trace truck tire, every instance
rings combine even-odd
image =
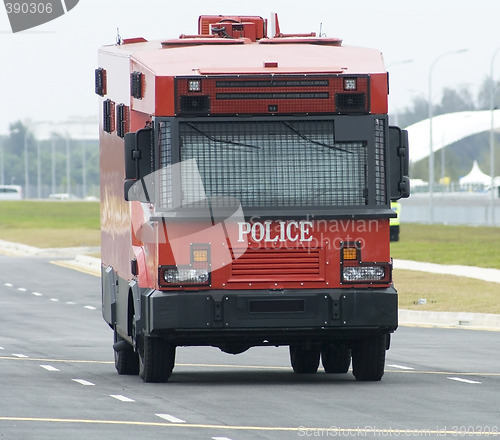
[[[114,340],[115,344],[119,342],[127,344],[130,348],[117,350],[114,350],[115,367],[119,375],[139,375],[139,357],[131,345],[127,343],[119,336],[115,329],[114,334]]]
[[[380,381],[384,373],[386,347],[387,343],[387,337],[386,333],[357,341],[356,340],[352,347],[352,359],[353,373],[357,381]]]
[[[171,375],[175,362],[175,356],[176,346],[167,343],[161,339],[149,336],[143,336],[139,357],[140,361],[139,375],[143,380],[145,382],[155,383],[166,382]]]
[[[320,348],[315,346],[307,348],[302,345],[293,345],[289,346],[291,364],[294,372],[298,374],[312,374],[316,373],[319,366],[320,354]]]
[[[323,367],[326,373],[331,374],[340,374],[348,372],[351,361],[351,350],[347,343],[343,342],[330,342],[323,345],[321,352],[321,359]]]

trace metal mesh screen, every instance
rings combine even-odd
[[[157,177],[159,181],[156,186],[160,189],[158,194],[160,207],[166,209],[173,207],[173,201],[172,180],[170,172],[164,172],[161,170],[166,170],[172,163],[171,132],[171,123],[167,121],[159,123],[159,139],[160,153],[159,157],[160,167],[160,173],[157,173]]]
[[[384,121],[380,119],[375,119],[374,123],[375,125],[375,191],[376,205],[383,205],[387,203],[386,182],[385,153],[385,128]]]
[[[195,158],[207,197],[226,196],[238,199],[243,207],[292,207],[365,205],[367,194],[367,162],[366,143],[362,142],[336,143],[334,137],[334,121],[308,121],[186,122],[180,123],[180,157],[182,161]]]

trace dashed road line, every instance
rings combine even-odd
[[[87,360],[63,359],[41,358],[30,358],[24,355],[18,356],[20,355],[14,355],[10,356],[0,356],[0,360],[32,361],[39,362],[54,362],[58,363],[93,364],[114,364],[114,361],[109,361]]]
[[[453,380],[459,382],[470,384],[480,384],[483,382],[471,380],[470,379],[466,379],[458,377],[448,377],[448,379]]]
[[[213,437],[210,439],[215,440],[231,440],[230,438],[226,437]]]
[[[61,371],[60,370],[50,365],[41,365],[39,366],[48,371],[55,372]]]
[[[97,310],[97,307],[91,305],[87,305],[83,307],[88,310]],[[32,295],[39,297],[43,296],[43,294],[39,292],[33,290]],[[21,292],[26,292],[29,290],[23,287],[18,287],[17,290]],[[76,305],[77,303],[78,302],[70,301],[66,301],[65,304],[70,305]],[[59,302],[61,301],[57,298],[50,298],[49,300],[52,302]],[[4,286],[9,287],[13,287],[15,286],[11,283],[4,283]]]
[[[402,370],[415,370],[414,368],[406,366],[395,364],[390,364],[386,365],[389,367],[396,368]]]
[[[72,379],[72,381],[73,381],[80,384],[84,386],[94,386],[95,384],[89,381],[82,379]]]
[[[134,400],[122,395],[111,395],[109,396],[120,401],[125,402],[135,402],[135,400]]]
[[[186,423],[186,421],[178,418],[169,414],[154,414],[157,416],[172,423]]]
[[[212,364],[190,363],[176,363],[176,368],[180,367],[193,368],[217,368],[228,369],[269,370],[274,371],[278,370],[285,371],[290,371],[292,367],[276,366],[238,365],[224,364]],[[405,370],[396,369],[392,370],[386,370],[386,373],[403,374],[416,374],[439,375],[453,376],[457,375],[464,376],[487,377],[500,377],[500,372],[481,372],[477,371],[471,372],[444,371],[424,370]],[[31,358],[25,355],[13,355],[11,356],[0,356],[0,360],[32,361],[43,362],[70,363],[106,364],[110,365],[115,361],[65,359],[43,358]]]
[[[12,356],[17,357],[15,358],[26,359],[30,357],[23,354],[12,353]]]

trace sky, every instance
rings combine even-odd
[[[182,34],[196,34],[198,17],[203,14],[258,15],[269,19],[272,12],[278,13],[282,33],[302,33],[322,30],[326,36],[342,38],[344,45],[376,48],[382,51],[390,76],[389,112],[393,114],[403,111],[417,97],[428,99],[429,76],[432,78],[432,101],[439,102],[443,88],[467,86],[475,97],[481,84],[489,74],[493,59],[494,78],[500,80],[500,55],[492,57],[500,44],[500,0],[478,0],[471,2],[460,0],[359,0],[355,1],[335,0],[256,0],[241,3],[233,0],[81,0],[73,9],[57,19],[26,31],[13,34],[5,10],[0,3],[0,134],[7,132],[9,124],[20,120],[33,126],[40,121],[64,121],[74,116],[97,119],[98,103],[94,90],[94,71],[97,66],[97,50],[100,46],[115,43],[118,27],[121,38],[144,37],[149,40],[175,38]]]

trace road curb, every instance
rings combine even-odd
[[[403,326],[422,326],[449,327],[468,329],[472,329],[495,330],[500,331],[500,314],[490,314],[459,312],[445,312],[419,311],[399,309],[399,324]]]
[[[500,283],[500,270],[494,269],[460,265],[447,265],[414,261],[394,259],[393,262],[394,269],[400,269],[425,272],[430,273],[444,274],[472,278],[496,283]]]
[[[76,258],[75,255],[94,253],[100,252],[100,247],[92,247],[88,246],[82,247],[48,248],[39,248],[19,243],[0,240],[0,253],[13,256],[34,256],[54,258]]]
[[[77,255],[73,261],[75,265],[85,269],[99,276],[100,276],[101,272],[101,260],[98,258],[92,257],[85,255]]]

